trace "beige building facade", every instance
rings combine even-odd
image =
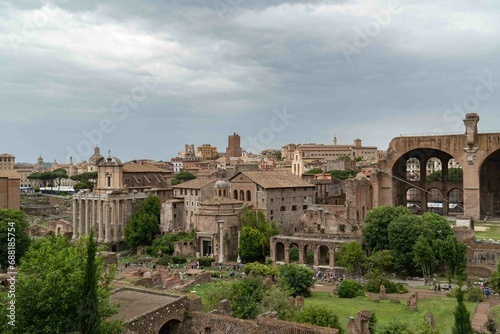
[[[287,234],[297,232],[299,228],[299,221],[302,214],[314,201],[315,186],[307,182],[287,171],[258,171],[256,172],[241,172],[232,177],[230,180],[232,186],[231,191],[231,195],[233,199],[241,201],[255,210],[264,212],[268,220],[275,222],[281,233]]]

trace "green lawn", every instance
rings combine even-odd
[[[476,239],[487,239],[500,240],[500,223],[476,222],[474,227],[486,227],[488,231],[484,232],[480,231],[476,228],[476,233],[475,231]]]
[[[360,310],[369,310],[375,313],[378,320],[378,324],[384,325],[394,318],[415,324],[422,322],[426,314],[431,313],[436,317],[437,328],[439,329],[441,334],[451,333],[451,330],[454,319],[453,312],[456,306],[456,299],[447,297],[440,297],[420,298],[418,306],[419,312],[413,312],[405,308],[406,300],[400,299],[403,304],[393,304],[388,300],[382,301],[378,303],[373,302],[371,297],[360,297],[353,299],[342,299],[335,297],[329,297],[329,293],[313,293],[313,297],[306,299],[306,306],[311,305],[320,305],[325,306],[331,309],[339,315],[342,325],[345,329],[350,316],[355,316]],[[474,307],[475,303],[466,303],[470,312]]]
[[[495,320],[498,324],[500,321],[500,306],[496,306],[490,310],[490,314],[494,321]]]
[[[431,313],[436,317],[437,326],[441,334],[450,334],[454,319],[453,312],[456,306],[456,299],[442,296],[438,297],[421,297],[418,304],[419,312],[413,312],[405,308],[406,303],[406,299],[400,298],[402,304],[393,304],[388,300],[382,301],[378,303],[373,302],[371,297],[361,297],[353,299],[341,299],[337,297],[329,297],[330,294],[326,292],[313,292],[313,296],[305,301],[306,306],[312,305],[325,306],[331,309],[339,315],[343,327],[346,328],[349,317],[354,316],[361,310],[368,310],[375,312],[379,324],[384,325],[388,323],[391,319],[396,318],[413,324],[422,323],[426,314]],[[203,298],[206,293],[210,290],[210,283],[198,286],[191,290],[195,290],[197,295]],[[474,303],[465,303],[471,313],[475,305]],[[393,295],[388,298],[395,298]]]

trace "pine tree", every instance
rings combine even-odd
[[[455,322],[452,330],[452,334],[473,334],[472,325],[470,319],[470,314],[466,308],[464,301],[464,292],[460,289],[459,289],[456,296],[458,304],[454,312]]]
[[[94,238],[94,233],[91,229],[88,241],[87,254],[87,261],[83,291],[82,305],[80,313],[80,334],[100,334],[100,320],[98,303],[97,290],[98,280],[97,273],[97,269],[95,261],[96,255],[96,244]]]

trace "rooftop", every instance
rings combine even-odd
[[[198,178],[200,179],[196,179],[181,183],[172,187],[175,189],[200,189],[206,186],[216,182],[218,179],[212,178],[208,179],[204,179]]]
[[[166,173],[170,172],[169,170],[160,168],[150,164],[144,164],[126,163],[123,168],[123,172],[134,173]]]
[[[315,187],[315,186],[303,180],[299,177],[288,171],[249,171],[247,172],[242,172],[235,175],[230,181],[231,181],[239,175],[243,175],[245,176],[262,187],[267,189],[280,188],[310,187]]]

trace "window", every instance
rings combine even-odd
[[[303,210],[307,210],[308,209],[308,205],[303,205]]]
[[[281,206],[280,211],[282,212],[286,211],[286,207],[285,206]]]
[[[297,206],[295,205],[292,206],[292,211],[297,211]]]
[[[240,193],[240,201],[245,201],[245,195],[243,190],[241,190]]]
[[[248,190],[246,193],[246,200],[250,202],[251,200],[251,192]]]
[[[293,188],[293,191],[296,191],[296,188]]]
[[[274,211],[272,210],[271,210],[270,213],[272,216]]]
[[[107,177],[107,187],[111,187],[111,175],[108,174]]]
[[[273,197],[272,199],[271,197],[271,203],[275,202],[274,201]]]
[[[270,220],[273,221],[274,219],[273,215],[272,217],[271,215]]]
[[[176,219],[177,215],[175,213],[173,218]]]
[[[234,190],[234,199],[237,200],[238,198],[238,191],[236,190]]]
[[[195,195],[198,196],[198,190],[195,190]]]

